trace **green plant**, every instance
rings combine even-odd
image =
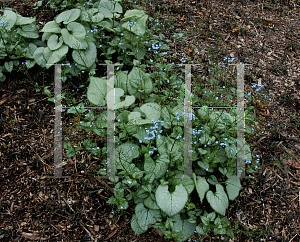
[[[25,63],[28,69],[29,68],[33,67],[35,64],[33,53],[36,48],[41,44],[37,39],[39,38],[38,30],[39,28],[35,23],[36,18],[28,17],[24,17],[12,11],[13,10],[8,8],[0,11],[4,13],[0,18],[0,80],[1,82],[5,81],[6,77],[2,72],[12,72],[14,66],[18,66],[20,63],[19,59],[26,59]]]
[[[233,237],[233,232],[228,228],[229,224],[225,215],[229,200],[234,200],[238,195],[241,187],[239,178],[232,178],[236,168],[235,159],[236,155],[236,129],[237,115],[235,109],[214,110],[207,107],[193,111],[193,144],[191,148],[193,165],[192,178],[184,174],[184,102],[185,92],[183,79],[174,74],[173,64],[163,63],[163,58],[168,52],[160,52],[167,49],[166,45],[159,42],[167,41],[162,33],[157,36],[147,29],[146,24],[148,17],[143,11],[137,9],[127,11],[120,22],[115,21],[114,14],[107,19],[99,14],[99,5],[94,5],[97,9],[91,10],[82,8],[79,15],[94,28],[93,21],[89,21],[91,17],[82,13],[94,12],[93,17],[102,19],[98,26],[95,36],[105,38],[101,43],[105,50],[103,54],[107,61],[123,61],[123,70],[117,66],[115,88],[107,93],[107,77],[96,77],[94,64],[96,57],[91,59],[90,65],[84,67],[89,73],[87,97],[91,104],[97,106],[105,106],[107,103],[106,96],[115,95],[115,115],[117,121],[115,125],[115,141],[116,153],[114,162],[118,176],[123,176],[122,181],[115,177],[108,178],[115,183],[114,194],[107,202],[116,206],[120,210],[127,209],[130,203],[135,205],[135,213],[131,221],[131,225],[136,234],[141,234],[151,227],[158,228],[162,230],[167,238],[174,238],[182,242],[192,235],[195,230],[200,234],[204,234],[211,230],[219,234],[226,234]],[[76,127],[91,131],[103,138],[107,135],[106,111],[102,110],[98,111],[90,110]],[[99,147],[90,139],[86,139],[83,143],[84,147],[95,155],[106,154],[107,147]],[[221,101],[215,98],[222,92],[226,92],[224,88],[218,88],[217,79],[212,77],[210,81],[215,88],[213,97],[211,92],[204,93],[208,100]],[[66,16],[64,11],[52,23],[45,27],[44,32],[51,25],[55,26],[48,36],[54,35],[53,29],[58,32],[65,32],[57,28],[57,22]],[[245,148],[247,160],[247,172],[254,172],[250,163],[252,159],[250,148],[246,143]],[[251,123],[253,118],[247,109],[245,120],[250,123],[246,129],[246,133],[253,133]],[[76,149],[65,143],[69,156],[75,155]],[[99,30],[100,26],[105,26],[106,22],[111,23],[110,27],[105,29],[105,36]],[[155,70],[151,73],[147,73],[147,64],[152,65]],[[80,113],[87,110],[72,110],[67,113]],[[106,176],[106,169],[102,168],[98,173]],[[232,100],[235,93],[233,90],[227,100]],[[66,42],[62,33],[62,45],[71,44]],[[148,19],[154,24],[161,25],[157,20]],[[173,36],[174,40],[184,37],[178,34]],[[195,93],[193,100],[202,101]],[[209,205],[209,210],[202,209],[204,204]],[[217,69],[212,69],[216,76],[220,74]],[[191,199],[192,193],[197,195],[198,199]],[[78,10],[68,12],[72,17]],[[126,52],[133,57],[126,59]],[[117,58],[113,59],[113,53],[118,53]],[[84,69],[83,65],[77,61],[77,65]],[[76,46],[76,42],[71,43]]]
[[[42,47],[32,46],[34,61],[42,67],[49,68],[51,63],[69,62],[71,67],[64,67],[62,73],[63,82],[67,80],[67,74],[76,75],[85,71],[89,72],[87,97],[91,105],[102,106],[107,105],[107,96],[115,95],[114,107],[116,119],[115,128],[115,158],[116,176],[123,176],[121,182],[118,177],[109,177],[115,184],[114,195],[108,200],[109,204],[116,206],[119,210],[127,209],[131,203],[135,208],[135,213],[131,220],[131,228],[139,235],[152,227],[161,229],[166,237],[182,241],[188,239],[195,231],[203,235],[212,230],[218,234],[225,234],[233,237],[233,232],[228,228],[229,224],[225,216],[229,202],[238,196],[241,186],[239,177],[231,177],[236,171],[236,125],[238,117],[234,109],[215,110],[201,103],[202,99],[193,94],[193,99],[201,104],[203,108],[192,111],[193,143],[188,153],[192,153],[192,177],[185,175],[185,151],[184,147],[185,111],[184,107],[185,95],[184,79],[174,72],[174,65],[165,61],[168,40],[159,32],[161,23],[147,15],[143,10],[135,9],[126,11],[123,19],[119,19],[124,10],[119,1],[103,0],[92,4],[80,5],[75,8],[62,12],[44,26],[42,40],[48,43]],[[87,132],[91,131],[104,139],[107,135],[107,119],[105,110],[86,110],[82,101],[78,106],[83,109],[68,109],[67,113],[78,113],[82,120],[75,128],[84,128]],[[123,68],[116,67],[114,88],[107,94],[107,77],[95,77],[98,63],[123,63]],[[221,73],[216,68],[212,70],[216,76],[209,79],[214,91],[206,91],[203,95],[218,104],[220,92],[225,92],[225,88],[219,88],[217,77]],[[100,147],[89,137],[82,142],[84,148],[96,156],[106,154],[107,147]],[[252,173],[252,157],[249,145],[245,144],[245,150],[247,161],[247,172]],[[63,146],[68,150],[66,157],[74,156],[81,147],[74,147],[66,141]],[[245,120],[250,123],[246,128],[245,133],[252,133],[253,117],[246,110]],[[183,39],[183,34],[173,34],[173,41]],[[46,85],[44,91],[52,102],[51,94]],[[233,100],[233,92],[222,101]],[[97,172],[102,175],[107,175],[104,167]],[[147,28],[147,19],[153,27],[153,32]],[[154,69],[151,73],[147,65],[151,65]],[[68,93],[63,93],[62,97],[67,97]],[[105,168],[107,162],[101,162]]]

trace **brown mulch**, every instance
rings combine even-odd
[[[242,179],[243,188],[238,198],[230,204],[227,214],[228,218],[239,231],[235,236],[234,241],[300,241],[300,207],[299,201],[300,176],[299,172],[300,122],[299,114],[300,102],[299,96],[300,84],[300,16],[300,2],[296,0],[284,1],[270,1],[267,5],[262,1],[243,0],[239,1],[153,1],[151,6],[147,4],[146,9],[149,15],[153,17],[160,11],[158,17],[161,21],[167,19],[163,26],[163,32],[167,38],[177,32],[188,31],[188,40],[172,43],[169,59],[178,64],[183,57],[202,64],[200,76],[208,75],[208,69],[212,64],[209,51],[211,44],[216,56],[221,60],[228,56],[244,63],[252,64],[251,69],[245,69],[245,93],[253,92],[252,84],[262,84],[266,87],[256,96],[255,111],[258,123],[255,135],[247,137],[254,153],[259,155],[262,166],[252,179]],[[50,179],[46,176],[53,174],[53,147],[54,105],[43,92],[36,92],[37,84],[42,90],[46,85],[53,92],[54,69],[44,70],[34,67],[26,73],[16,72],[7,75],[7,80],[0,84],[0,185],[0,241],[27,241],[31,240],[50,241],[167,241],[154,229],[150,229],[145,233],[137,237],[131,229],[130,220],[134,210],[133,204],[121,214],[105,203],[113,194],[113,184],[107,179],[101,179],[94,175],[100,166],[98,157],[93,157],[87,152],[80,152],[73,158],[64,158],[63,174],[72,177],[68,179]],[[41,27],[47,22],[53,20],[55,14],[46,7],[44,1],[42,7],[36,11],[32,9],[35,0],[25,2],[24,1],[7,1],[5,6],[13,8],[23,16],[37,16],[37,24]],[[79,93],[84,93],[85,89],[78,86],[87,78],[83,75],[77,78],[72,79],[72,83],[65,83],[64,90],[79,89]],[[194,241],[213,241],[226,240],[222,236],[210,234],[199,239],[197,235],[193,236]],[[69,128],[76,126],[68,124],[73,116],[62,113],[63,127]],[[71,138],[77,142],[81,141],[85,134],[78,131]],[[94,136],[92,138],[101,145],[103,141]],[[132,10],[131,4],[126,2],[125,7]],[[200,81],[195,76],[193,85]],[[273,99],[264,98],[264,93]]]

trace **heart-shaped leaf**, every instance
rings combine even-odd
[[[184,207],[188,199],[188,194],[185,188],[184,187],[179,185],[175,186],[175,191],[171,193],[171,192],[168,191],[168,186],[166,185],[159,185],[156,191],[156,201],[158,205],[167,215],[171,217],[180,212]]]
[[[88,48],[85,50],[77,50],[72,52],[72,58],[79,64],[88,68],[89,68],[95,63],[97,55],[97,50],[95,44],[92,42],[88,42]]]
[[[129,74],[128,75],[128,80],[127,85],[129,94],[134,96],[138,89],[143,90],[144,90],[146,94],[149,94],[152,90],[152,82],[150,77],[138,67],[133,67]]]
[[[83,25],[82,24],[73,22],[75,23],[71,23],[67,26],[68,28],[68,30],[65,28],[62,29],[61,32],[64,42],[69,46],[74,49],[81,49],[88,48],[88,43],[85,38],[86,31]],[[72,33],[70,35],[70,32],[68,31],[69,29]]]
[[[136,144],[130,143],[125,143],[123,144],[122,144],[115,149],[115,161],[118,162],[121,160],[123,162],[131,162],[131,161],[139,156],[139,148]]]
[[[206,195],[206,198],[209,203],[214,210],[220,214],[224,216],[225,216],[226,210],[228,207],[228,198],[226,194],[222,185],[218,184],[216,184],[216,191],[214,194],[212,191],[208,191]]]
[[[122,13],[123,11],[122,7],[119,2],[112,3],[111,1],[107,0],[101,0],[100,4],[98,6],[99,12],[103,13],[106,19],[107,18],[112,19],[115,12],[115,16],[117,19],[120,15],[116,13]]]
[[[33,55],[34,55],[35,62],[40,66],[44,68],[45,67],[46,67],[47,62],[50,56],[50,49],[47,47],[39,47],[34,51]]]

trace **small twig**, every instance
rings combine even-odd
[[[86,229],[84,225],[80,222],[79,223],[89,235],[92,240],[92,241],[96,241],[97,242],[97,240],[95,240],[89,230]]]
[[[288,242],[290,242],[299,234],[297,234]]]
[[[260,37],[260,35],[257,30],[253,22],[251,21],[249,21],[253,26],[254,27],[258,37],[259,35]]]

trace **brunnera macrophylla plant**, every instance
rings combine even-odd
[[[152,40],[145,44],[140,44],[146,32],[148,16],[144,11],[136,9],[125,11],[124,18],[118,20],[123,12],[123,8],[119,0],[112,1],[106,0],[102,0],[90,5],[80,5],[76,8],[64,11],[57,15],[54,20],[45,24],[41,31],[43,32],[42,41],[47,41],[47,46],[37,48],[34,53],[36,62],[42,67],[48,68],[52,65],[46,63],[71,63],[72,68],[64,70],[63,82],[66,80],[66,74],[70,73],[77,76],[80,72],[87,71],[94,73],[97,68],[96,63],[101,63],[110,61],[119,62],[126,66],[131,65],[134,59],[141,60],[146,57],[146,49],[150,46],[157,43],[158,36],[152,36]],[[167,49],[167,45],[163,45],[160,49]]]
[[[25,63],[28,69],[34,66],[35,64],[33,52],[39,46],[43,44],[38,40],[39,36],[38,32],[39,28],[35,23],[36,19],[35,17],[23,17],[15,12],[8,8],[0,11],[4,13],[0,17],[0,59],[1,63],[0,68],[0,80],[1,82],[5,81],[6,77],[2,72],[12,72],[13,68],[18,66],[20,64],[19,58],[27,59]]]
[[[184,174],[184,84],[179,85],[179,93],[176,102],[158,104],[156,94],[149,95],[136,107],[135,102],[141,91],[149,94],[156,84],[143,70],[135,66],[130,73],[121,70],[116,73],[115,88],[111,93],[106,93],[107,78],[90,77],[90,82],[87,93],[87,97],[91,103],[97,106],[105,106],[107,102],[106,97],[115,93],[115,160],[116,176],[124,176],[120,181],[118,177],[108,178],[115,183],[114,194],[107,202],[121,209],[127,209],[131,203],[135,203],[135,213],[131,220],[131,226],[137,235],[145,232],[151,227],[158,228],[165,234],[166,238],[173,238],[179,241],[184,241],[192,236],[195,231],[203,235],[212,230],[217,234],[226,234],[233,237],[233,231],[228,228],[229,222],[225,216],[230,200],[234,200],[242,188],[238,177],[232,178],[236,170],[236,149],[237,115],[234,109],[220,111],[207,108],[193,110],[193,136],[192,155],[193,167],[192,178]],[[107,126],[106,109],[96,113],[90,109],[85,122],[81,122],[77,127],[92,131],[105,139]],[[85,148],[91,150],[94,155],[105,154],[107,149],[96,149],[97,145],[89,140],[84,143]],[[196,201],[192,200],[191,195],[194,191],[197,195],[199,204],[208,203],[212,211],[207,211],[200,207],[195,206]],[[245,144],[245,154],[248,160],[252,159],[249,146]],[[97,172],[102,175],[106,175],[106,168]],[[251,119],[246,115],[246,119]]]

